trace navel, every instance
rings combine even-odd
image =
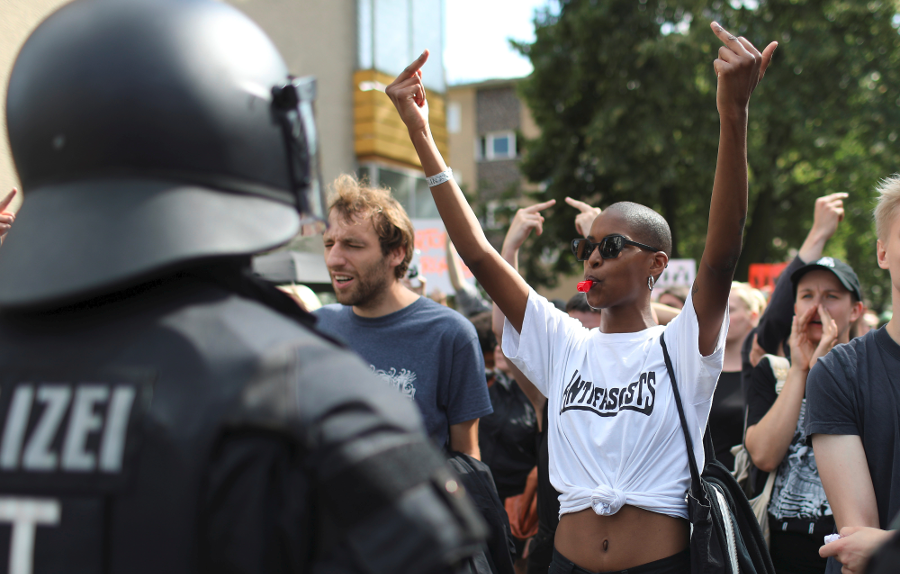
[[[608,551],[609,543],[608,539],[604,539],[603,542],[603,549],[604,551]]]

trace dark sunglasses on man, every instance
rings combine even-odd
[[[660,250],[638,242],[632,241],[619,234],[613,234],[603,238],[597,243],[593,243],[587,239],[583,238],[574,239],[571,244],[572,251],[578,261],[586,261],[592,253],[595,247],[599,249],[599,253],[602,259],[616,259],[627,245],[635,246],[649,251],[656,252]]]

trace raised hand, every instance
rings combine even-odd
[[[745,116],[751,94],[762,79],[778,44],[772,41],[761,54],[746,38],[734,36],[716,22],[711,22],[711,28],[723,44],[718,53],[718,57],[714,62],[714,68],[718,79],[717,92],[717,106],[720,116]]]
[[[815,203],[814,216],[814,220],[812,231],[820,233],[826,240],[832,236],[836,232],[838,225],[844,218],[844,211],[843,200],[850,196],[848,193],[841,192],[824,196],[817,199]]]
[[[824,306],[820,304],[817,308],[822,325],[822,336],[809,362],[809,368],[812,369],[818,359],[826,355],[836,345],[838,338],[838,330],[835,322]]]
[[[584,202],[568,197],[565,200],[567,204],[581,211],[575,218],[575,226],[578,233],[583,237],[587,237],[590,233],[590,230],[593,220],[603,211],[599,208],[593,207]]]
[[[428,107],[425,88],[422,82],[422,67],[428,59],[429,53],[427,49],[407,67],[385,90],[398,112],[402,120],[410,132],[426,130],[428,126]]]
[[[4,241],[6,236],[15,220],[15,214],[6,210],[13,199],[17,195],[17,191],[14,187],[0,202],[0,245]]]
[[[503,243],[502,251],[505,253],[518,250],[533,230],[535,231],[536,235],[541,235],[543,230],[542,226],[545,218],[539,212],[554,205],[556,200],[550,200],[517,210]]]

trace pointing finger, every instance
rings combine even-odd
[[[397,83],[413,77],[418,72],[428,59],[429,52],[426,48],[423,53],[405,68],[396,78],[393,83]]]
[[[593,207],[586,203],[572,198],[570,197],[566,197],[565,200],[567,204],[578,209],[582,212],[588,212],[593,210]]]
[[[555,198],[550,200],[545,202],[535,204],[531,206],[524,208],[524,210],[530,213],[535,213],[543,210],[553,206],[556,202]]]
[[[724,29],[721,25],[716,22],[712,22],[711,27],[718,38],[728,47],[735,51],[744,50],[744,46],[740,42],[737,37]]]
[[[17,189],[13,188],[0,202],[0,211],[5,210],[9,205],[17,193]]]

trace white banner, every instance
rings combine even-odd
[[[693,283],[696,276],[696,261],[693,259],[670,259],[667,267],[655,285],[653,290],[667,288],[673,286],[686,286],[690,287]]]
[[[426,295],[437,289],[448,295],[454,295],[455,291],[450,283],[446,258],[446,237],[444,225],[442,219],[412,219],[415,232],[415,252],[413,262],[418,263],[419,271],[426,279]],[[462,263],[464,279],[474,284],[474,277],[468,268]]]

